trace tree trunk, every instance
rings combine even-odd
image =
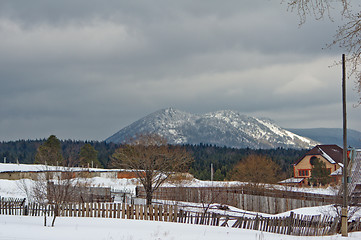
[[[150,174],[146,174],[146,184],[144,184],[144,188],[146,195],[146,203],[148,206],[152,204],[153,191],[152,184],[152,179]]]
[[[43,206],[44,210],[43,208],[44,220],[44,226],[48,225],[47,224],[47,215],[46,217],[47,213],[47,205],[46,204]]]
[[[148,190],[146,190],[146,203],[148,206],[152,204],[152,192]]]
[[[54,227],[56,216],[55,214],[52,221],[52,227]]]
[[[50,226],[54,227],[56,217],[58,216],[59,212],[59,205],[57,204],[55,204],[54,214],[52,222],[52,225]]]

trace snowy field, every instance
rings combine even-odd
[[[134,192],[137,185],[139,185],[136,180],[132,179],[123,179],[107,178],[95,177],[86,180],[89,184],[93,186],[110,187],[115,191],[121,191]],[[26,197],[26,195],[21,189],[20,185],[24,185],[20,181],[10,180],[6,180],[0,179],[0,196],[5,197]],[[247,183],[240,182],[230,181],[232,182],[203,181],[196,179],[192,179],[175,184],[167,183],[162,186],[180,186],[199,187],[222,186],[237,186],[246,184]],[[17,171],[41,171],[45,169],[50,170],[59,170],[59,167],[54,167],[42,165],[32,164],[22,164],[4,163],[0,163],[0,172]],[[332,188],[309,188],[287,187],[279,185],[267,185],[266,187],[282,190],[323,194],[331,195],[335,194],[335,190]],[[85,170],[94,171],[111,171],[108,169],[90,168],[86,168]],[[26,184],[30,186],[32,181],[30,180],[25,180]],[[79,168],[73,168],[74,171],[84,170],[85,169]]]
[[[195,225],[175,223],[148,221],[115,219],[83,218],[58,218],[54,227],[43,227],[43,217],[4,216],[0,214],[0,240],[18,240],[22,239],[27,240],[62,240],[66,239],[71,240],[148,240],[232,240],[294,240],[298,239],[303,240],[311,239],[328,240],[346,239],[339,235],[320,237],[303,237],[282,235],[250,230],[221,227]],[[350,233],[348,239],[361,239],[361,232]]]

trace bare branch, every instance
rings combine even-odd
[[[151,204],[153,193],[171,176],[177,172],[181,172],[185,170],[189,163],[193,160],[189,153],[185,149],[180,146],[173,146],[167,145],[166,139],[158,135],[152,134],[148,134],[144,135],[140,135],[133,139],[127,144],[120,147],[113,155],[111,161],[111,165],[114,167],[124,167],[130,169],[144,187],[147,197],[147,204]]]
[[[341,5],[341,9],[340,15],[346,23],[339,26],[332,42],[326,46],[328,47],[337,46],[343,49],[347,52],[347,56],[346,60],[350,68],[350,72],[349,76],[355,76],[356,80],[355,81],[356,90],[360,95],[358,104],[361,104],[361,72],[360,68],[361,58],[361,37],[360,33],[361,29],[361,15],[358,8],[353,8],[349,0],[282,0],[282,3],[286,2],[288,5],[288,10],[296,12],[300,19],[300,25],[304,24],[308,16],[311,16],[317,20],[322,19],[326,16],[332,21],[332,17],[331,10],[334,10],[336,5]]]

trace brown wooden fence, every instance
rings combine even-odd
[[[153,195],[153,199],[161,199],[165,200],[203,203],[207,204],[212,203],[218,203],[232,206],[249,211],[260,212],[274,214],[292,210],[297,208],[318,206],[338,203],[342,202],[341,199],[336,196],[317,194],[302,192],[297,192],[248,186],[239,186],[237,187],[160,187]],[[143,187],[137,187],[137,196],[145,198],[145,193]]]
[[[209,212],[185,211],[176,206],[168,205],[153,205],[149,206],[143,205],[132,205],[120,203],[84,203],[80,204],[64,204],[60,205],[59,217],[79,217],[112,218],[161,221],[172,222],[194,224],[250,229],[275,233],[302,236],[314,236],[335,234],[339,229],[339,219],[327,216],[308,216],[290,213],[292,215],[285,217],[263,217],[258,215],[251,217],[244,217],[224,215],[213,212]],[[23,201],[0,201],[0,214],[7,215],[18,215],[41,216],[45,214],[49,216],[53,216],[55,208],[51,205],[42,205],[37,203],[23,204]],[[361,226],[360,219],[349,223],[349,231],[361,231]]]

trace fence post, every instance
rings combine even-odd
[[[179,214],[179,221],[178,222],[182,223],[183,221],[182,222],[183,218],[183,211],[184,210],[180,209]]]
[[[175,206],[173,207],[172,218],[172,222],[178,222],[178,210],[177,206]]]
[[[285,234],[290,235],[291,235],[293,230],[293,223],[294,211],[293,213],[291,210],[290,215],[288,218],[288,222],[287,233]]]
[[[163,221],[163,209],[162,205],[157,206],[159,207],[158,211],[159,209],[159,221]]]
[[[164,221],[167,222],[169,221],[169,213],[168,209],[169,209],[168,205],[164,205],[163,207],[164,215],[163,213]]]
[[[26,215],[27,217],[28,213],[28,204],[25,204],[23,210],[23,215]]]
[[[153,205],[149,205],[149,209],[148,207],[149,211],[149,214],[150,220],[153,220]]]
[[[337,216],[338,217],[334,218],[331,225],[328,233],[326,234],[331,235],[337,232],[338,225],[340,225],[340,218]]]
[[[135,219],[137,219],[138,221],[139,217],[139,205],[136,205],[134,206],[135,210]]]
[[[159,221],[159,209],[158,211],[159,207],[158,209],[159,206],[158,205],[154,205],[154,219],[155,221]]]
[[[121,210],[121,204],[119,203],[117,203],[117,218],[120,218]]]
[[[258,230],[259,226],[259,216],[257,215],[255,219],[254,225],[253,228],[254,230]]]

